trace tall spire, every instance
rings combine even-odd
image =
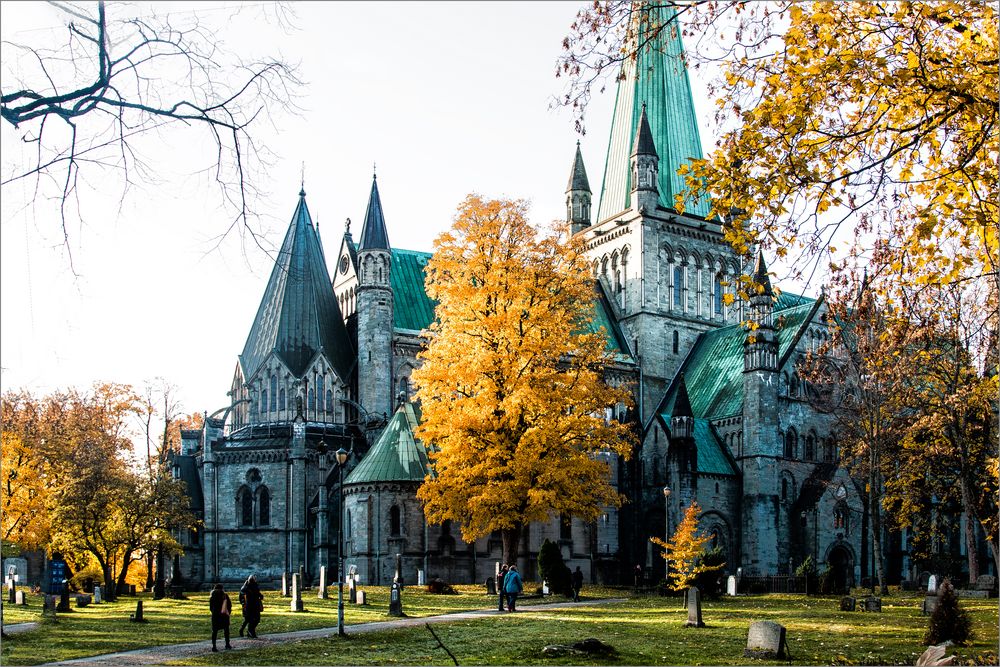
[[[382,207],[377,185],[377,177],[373,172],[373,181],[367,209],[358,247],[359,251],[379,249],[388,250],[389,244]]]
[[[773,296],[773,291],[762,250],[758,250],[758,255],[756,259],[754,270],[753,279],[756,284],[762,286],[763,290],[759,295],[765,296],[770,300]]]
[[[671,418],[671,435],[672,439],[682,440],[691,438],[693,435],[693,414],[687,389],[683,373],[680,375],[678,387]]]
[[[642,8],[649,18],[647,30],[663,27],[641,50],[635,63],[628,61],[625,66],[624,78],[619,81],[613,121],[598,211],[598,223],[629,209],[633,187],[630,161],[640,135],[641,104],[645,101],[651,139],[659,158],[658,190],[660,205],[674,207],[674,196],[686,188],[683,177],[676,175],[676,170],[690,158],[702,158],[702,152],[697,119],[684,59],[684,52],[675,10],[667,6],[652,7],[647,5]],[[710,207],[708,201],[687,201],[685,211],[703,216],[707,214]]]
[[[577,141],[576,151],[566,192],[567,218],[571,234],[576,234],[591,225],[591,206],[592,196],[585,168],[579,141]]]
[[[637,131],[633,143],[633,150],[630,156],[649,155],[658,157],[655,144],[649,124],[646,109],[648,105],[643,101]]]
[[[577,191],[584,191],[591,194],[589,182],[586,171],[579,140],[576,145],[576,152],[566,192]]]

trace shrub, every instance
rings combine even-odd
[[[722,568],[727,564],[724,555],[720,546],[703,552],[699,560],[699,564],[707,569],[696,574],[694,584],[701,591],[702,595],[711,598],[718,598],[722,593],[722,586],[721,582]]]
[[[438,578],[434,578],[428,582],[426,591],[430,594],[455,595],[459,593],[449,584]]]
[[[103,586],[104,583],[102,570],[97,563],[90,563],[83,569],[74,574],[68,584],[71,591],[80,591],[91,592],[95,584]]]
[[[958,645],[964,645],[972,636],[970,619],[966,612],[960,608],[951,580],[945,579],[938,592],[937,605],[929,620],[929,626],[923,642],[928,645],[936,645],[949,640]]]
[[[561,551],[558,545],[546,539],[541,546],[538,555],[538,564],[539,574],[549,585],[551,591],[567,597],[572,597],[572,589],[571,572],[564,562]]]

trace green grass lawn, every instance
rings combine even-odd
[[[526,603],[523,613],[434,625],[435,631],[463,665],[516,664],[619,664],[624,665],[777,664],[743,658],[747,627],[754,620],[774,620],[787,627],[792,664],[913,664],[924,648],[921,641],[928,619],[920,614],[920,596],[896,593],[883,599],[883,613],[840,612],[838,599],[780,595],[705,600],[703,606],[706,629],[683,628],[686,613],[677,598],[637,597],[621,603],[594,605],[584,602],[566,609],[532,611]],[[3,642],[3,665],[31,664],[116,651],[208,638],[207,594],[198,594],[185,601],[143,599],[149,623],[141,626],[127,622],[135,600],[78,609],[32,632]],[[268,647],[207,655],[184,664],[319,665],[453,664],[427,630],[422,627],[336,638],[277,644]],[[304,597],[307,613],[288,612],[288,600],[268,592],[261,634],[336,625],[336,601]],[[970,646],[954,649],[966,663],[997,664],[998,604],[995,600],[961,600],[972,616],[975,639]],[[481,587],[469,586],[456,596],[432,596],[411,587],[404,592],[404,609],[409,616],[426,616],[457,610],[491,608],[496,600],[481,593]],[[555,659],[541,656],[541,647],[551,643],[570,643],[594,636],[617,648],[617,656],[588,659],[580,655]],[[369,607],[346,606],[348,624],[387,619],[388,589],[368,587]],[[7,622],[38,618],[39,598],[32,598],[32,606],[15,619],[8,611]],[[626,590],[584,589],[590,597],[626,597]],[[234,616],[233,635],[241,618]]]

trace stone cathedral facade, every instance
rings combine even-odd
[[[838,440],[829,418],[810,407],[796,369],[802,357],[827,337],[824,301],[772,289],[764,257],[744,258],[732,253],[705,202],[687,202],[684,215],[672,208],[684,185],[675,170],[689,158],[702,155],[697,122],[679,37],[665,32],[620,81],[596,216],[583,155],[577,145],[566,191],[566,216],[571,232],[586,239],[595,278],[594,323],[604,329],[618,361],[608,372],[635,388],[635,409],[609,406],[609,418],[630,419],[641,436],[630,461],[607,456],[612,481],[628,501],[591,523],[561,516],[527,527],[520,566],[529,580],[536,574],[535,558],[543,539],[556,541],[571,569],[580,565],[589,581],[630,582],[637,564],[652,582],[662,578],[664,563],[648,540],[673,529],[693,500],[702,507],[701,527],[725,553],[729,572],[787,574],[809,556],[832,569],[839,584],[850,584],[871,570],[865,541],[866,517],[858,483],[838,466]],[[173,458],[175,475],[187,481],[193,505],[204,526],[181,537],[185,547],[180,574],[193,583],[239,582],[252,572],[266,584],[300,568],[315,582],[321,564],[335,570],[340,533],[347,566],[355,566],[365,584],[390,583],[397,553],[402,555],[405,580],[415,582],[419,571],[454,582],[484,581],[502,554],[499,533],[466,544],[457,525],[427,525],[415,493],[428,471],[426,448],[412,436],[421,416],[409,380],[434,312],[423,286],[428,253],[394,248],[390,242],[391,216],[384,214],[375,178],[357,242],[349,222],[333,253],[326,252],[301,190],[283,243],[230,383],[231,406],[207,416],[204,429],[184,432],[181,452]],[[725,305],[729,281],[751,271],[767,289],[748,304]],[[351,452],[343,482],[343,508],[335,450]],[[910,566],[898,548],[888,564],[897,577]],[[749,318],[760,324],[752,339],[740,323]]]

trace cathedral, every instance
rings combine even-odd
[[[613,372],[634,386],[635,409],[609,409],[608,418],[632,421],[639,436],[636,450],[628,460],[605,454],[613,483],[627,501],[619,508],[607,508],[594,523],[563,515],[526,528],[519,565],[529,581],[537,575],[537,552],[546,538],[558,544],[570,569],[580,566],[588,582],[630,583],[638,566],[653,583],[664,576],[664,562],[648,538],[671,532],[692,501],[701,506],[700,528],[724,554],[729,573],[789,574],[808,557],[829,567],[840,585],[855,583],[872,570],[866,541],[867,519],[858,482],[838,466],[838,440],[830,418],[811,407],[796,369],[803,356],[827,339],[825,302],[772,288],[763,254],[747,260],[731,251],[705,202],[687,201],[683,215],[672,207],[684,184],[676,169],[692,157],[701,157],[701,142],[679,36],[668,30],[625,73],[618,90],[596,217],[584,157],[577,145],[565,194],[569,232],[585,239],[595,278],[594,322],[604,329],[616,357]],[[201,527],[180,536],[184,549],[177,573],[192,585],[242,581],[250,574],[273,586],[285,572],[301,571],[314,583],[322,565],[336,572],[338,548],[366,585],[390,584],[399,553],[405,582],[436,577],[455,583],[483,582],[501,558],[500,532],[466,543],[457,526],[427,524],[415,493],[428,473],[427,450],[413,434],[421,416],[409,381],[435,309],[423,286],[428,253],[392,247],[392,220],[383,211],[375,178],[357,241],[348,223],[330,260],[312,220],[303,188],[233,375],[228,408],[207,416],[203,429],[183,431],[181,451],[173,457],[174,475],[186,481]],[[736,276],[750,273],[766,289],[748,302],[727,303],[725,296]],[[749,318],[760,326],[752,337],[741,323]],[[896,573],[910,566],[900,555]],[[338,449],[348,454],[338,466]]]

